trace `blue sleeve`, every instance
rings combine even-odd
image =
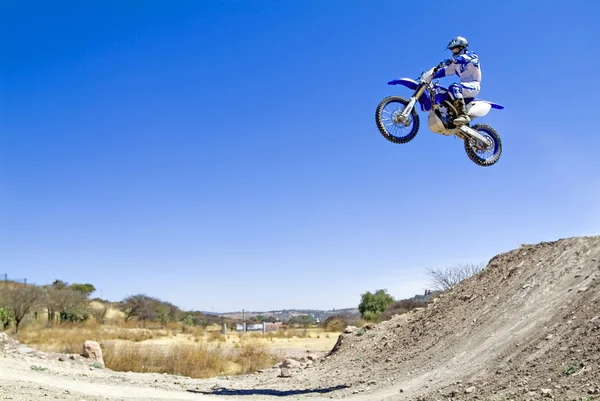
[[[467,64],[472,61],[477,61],[478,57],[474,52],[468,52],[467,54],[461,55],[455,58],[455,62],[458,64]]]
[[[441,78],[446,76],[446,67],[444,67],[437,71],[433,78]]]

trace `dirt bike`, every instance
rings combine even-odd
[[[448,90],[436,82],[431,83],[437,71],[444,66],[444,62],[440,62],[437,66],[423,72],[416,81],[409,78],[403,78],[390,81],[387,85],[402,85],[414,91],[410,99],[395,95],[384,98],[376,108],[376,121],[378,129],[385,138],[391,142],[399,144],[407,143],[415,137],[420,127],[420,120],[415,106],[418,101],[422,111],[429,113],[428,120],[428,126],[432,132],[448,136],[453,135],[463,140],[466,153],[473,162],[481,166],[491,166],[498,161],[502,152],[502,143],[500,137],[494,128],[485,124],[476,124],[472,126],[467,124],[457,126],[452,123],[459,113],[454,106]],[[476,98],[464,98],[469,119],[486,116],[491,109],[501,109],[505,107],[496,103]],[[410,128],[406,135],[397,135],[396,129],[400,129]]]

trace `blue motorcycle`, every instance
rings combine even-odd
[[[481,166],[491,166],[498,161],[502,152],[502,143],[499,135],[494,128],[486,124],[464,125],[454,126],[453,121],[459,114],[452,102],[448,89],[432,81],[435,73],[445,65],[443,61],[436,66],[422,73],[416,81],[409,78],[402,78],[388,82],[389,85],[402,85],[414,91],[409,99],[395,95],[384,98],[379,104],[376,110],[376,124],[383,137],[393,143],[402,144],[410,142],[416,135],[420,126],[420,121],[415,104],[419,103],[421,111],[429,113],[428,120],[428,126],[432,132],[447,136],[453,135],[463,140],[466,153],[473,162]],[[496,103],[476,98],[465,98],[467,113],[471,120],[487,115],[491,109],[503,109],[504,107]]]

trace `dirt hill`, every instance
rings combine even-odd
[[[314,387],[352,386],[342,392],[370,392],[374,398],[436,400],[443,399],[466,400],[518,400],[551,397],[562,400],[600,399],[600,253],[600,236],[575,238],[524,246],[493,258],[481,273],[465,281],[424,309],[396,317],[371,329],[358,329],[351,333],[342,335],[332,353],[313,368],[304,371],[294,379]]]
[[[231,395],[238,399],[248,396],[253,399],[281,399],[282,395],[323,400],[346,397],[358,400],[533,400],[551,398],[558,400],[600,400],[600,236],[565,239],[533,245],[524,245],[517,249],[494,257],[483,271],[468,279],[424,308],[376,325],[352,329],[341,335],[334,349],[327,355],[315,360],[287,361],[284,369],[275,367],[253,375],[197,380],[177,377],[177,388],[202,398],[207,394]],[[150,385],[155,376],[128,374],[128,379],[137,386]],[[116,372],[97,373],[117,382]],[[164,383],[165,389],[176,390]],[[152,387],[163,386],[160,381]],[[170,399],[181,399],[172,394]]]

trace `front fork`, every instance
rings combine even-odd
[[[422,83],[420,86],[410,99],[409,102],[399,115],[397,117],[398,122],[403,124],[407,126],[411,123],[408,117],[412,111],[416,103],[423,93],[427,87]]]

